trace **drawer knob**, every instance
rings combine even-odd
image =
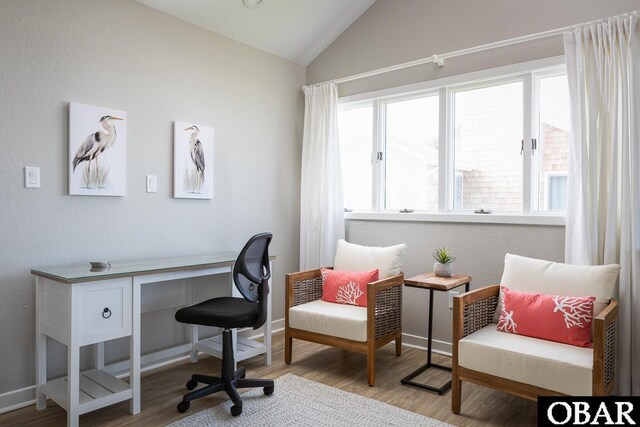
[[[107,307],[105,307],[102,313],[102,317],[106,319],[110,318],[112,314],[111,310]]]

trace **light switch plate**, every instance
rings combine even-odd
[[[157,191],[157,176],[155,175],[147,175],[146,178],[146,191],[149,193],[156,193]]]
[[[40,171],[39,167],[30,167],[26,166],[24,169],[25,179],[25,188],[40,188]]]

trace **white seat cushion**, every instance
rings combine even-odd
[[[593,349],[585,348],[507,333],[497,331],[493,323],[459,341],[459,365],[466,368],[515,381],[574,396],[592,395],[592,381]]]
[[[524,257],[511,254],[506,254],[505,259],[505,265],[503,275],[500,284],[512,290],[520,292],[540,293],[550,295],[575,296],[593,296],[597,298],[594,304],[594,316],[599,314],[608,304],[611,298],[620,268],[619,264],[614,264],[599,266],[590,266],[566,264]],[[501,290],[496,311],[493,321],[497,323],[501,311],[503,294]]]
[[[336,253],[334,263],[334,269],[342,271],[367,271],[375,269],[379,269],[379,279],[384,279],[401,273],[403,268],[403,261],[407,248],[407,244],[402,244],[386,247],[370,247],[349,243],[341,239],[337,244]]]
[[[289,327],[311,332],[363,342],[367,342],[367,308],[351,305],[332,303],[320,300],[310,302],[289,308]]]

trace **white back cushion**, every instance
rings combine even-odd
[[[594,316],[598,315],[607,305],[612,297],[614,288],[620,268],[619,264],[612,264],[600,266],[592,266],[565,264],[519,256],[511,254],[506,254],[504,271],[500,284],[514,291],[567,296],[593,296],[597,298],[594,304]],[[503,296],[501,291],[498,306],[494,318],[494,323],[498,321],[501,309]]]
[[[388,247],[370,247],[349,243],[344,240],[340,239],[337,244],[334,266],[334,270],[349,271],[363,271],[379,269],[379,279],[384,279],[402,273],[404,257],[407,249],[406,243]]]

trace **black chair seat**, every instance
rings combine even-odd
[[[225,297],[221,297],[208,300],[198,304],[189,307],[183,308],[176,312],[175,317],[177,321],[183,323],[226,328],[251,327],[256,323],[258,312],[258,304],[247,301],[243,298]]]

